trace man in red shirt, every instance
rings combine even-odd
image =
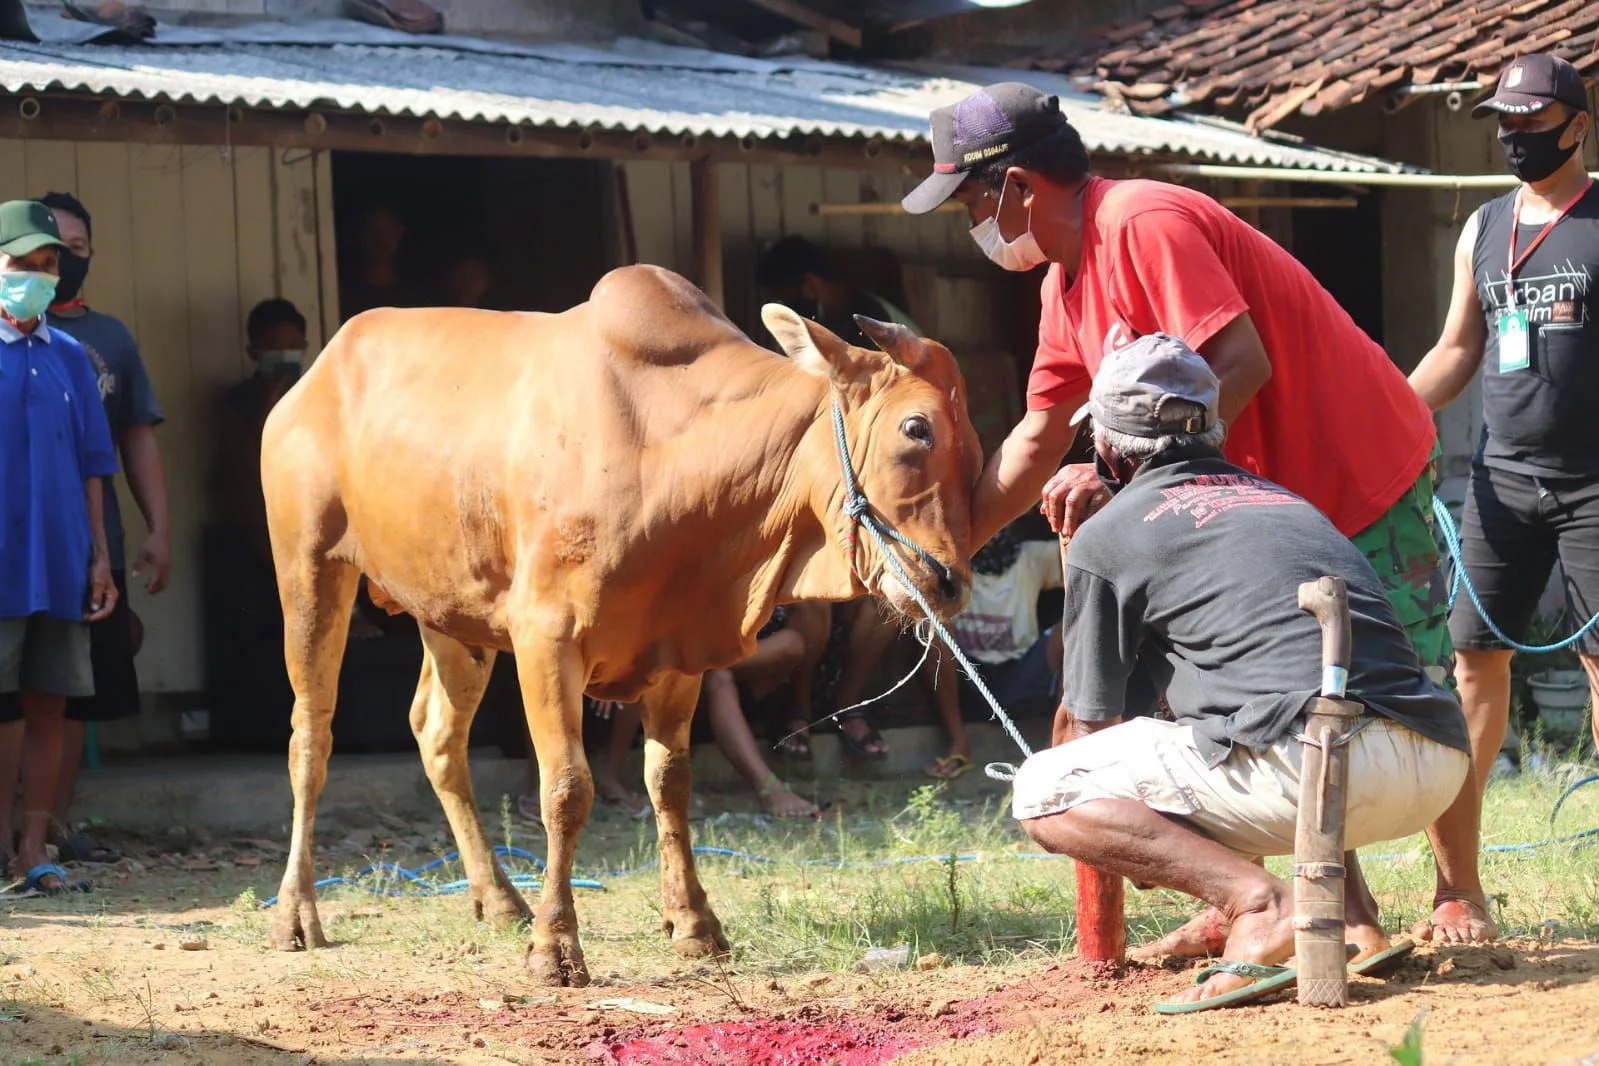
[[[987,464],[974,498],[974,543],[981,543],[1041,496],[1051,525],[1068,538],[1108,496],[1092,465],[1057,466],[1076,433],[1070,422],[1105,356],[1147,333],[1166,332],[1201,353],[1221,381],[1220,414],[1229,426],[1225,457],[1316,504],[1371,560],[1428,673],[1443,682],[1453,663],[1447,628],[1447,596],[1429,516],[1437,441],[1432,417],[1399,370],[1295,258],[1206,195],[1180,186],[1148,180],[1115,181],[1091,176],[1086,149],[1052,97],[1019,82],[990,86],[930,116],[935,172],[902,202],[908,212],[924,214],[954,196],[968,209],[975,241],[997,265],[1020,272],[1050,263],[1043,285],[1039,344],[1028,386],[1028,413]],[[1491,933],[1476,869],[1477,813],[1466,791],[1430,832],[1439,858],[1438,903],[1465,900],[1476,913],[1464,921],[1457,906],[1440,910],[1420,933],[1450,940]],[[1220,943],[1211,917],[1205,916],[1156,946],[1161,952],[1202,953]]]

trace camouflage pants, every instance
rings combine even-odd
[[[1430,678],[1453,691],[1454,648],[1448,630],[1448,586],[1442,568],[1432,509],[1436,464],[1441,453],[1436,445],[1429,466],[1381,518],[1351,538],[1377,572],[1397,615]]]

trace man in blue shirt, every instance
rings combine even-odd
[[[51,192],[40,199],[54,214],[65,248],[60,257],[60,278],[48,314],[51,328],[67,333],[83,346],[97,377],[98,389],[129,486],[149,529],[133,560],[132,578],[144,577],[146,593],[154,596],[167,586],[170,566],[170,527],[165,480],[155,428],[165,420],[133,336],[119,319],[89,308],[81,293],[94,255],[91,217],[84,205],[69,193]],[[70,830],[70,812],[83,756],[87,723],[109,721],[137,715],[140,707],[123,525],[112,478],[102,480],[107,545],[119,601],[111,616],[89,627],[95,695],[68,701],[52,838],[64,860],[115,861],[117,854]]]
[[[45,844],[59,773],[66,698],[93,695],[88,624],[110,616],[117,601],[105,536],[101,478],[116,472],[115,455],[94,372],[81,344],[46,323],[44,313],[54,295],[64,244],[51,209],[30,200],[0,203],[0,849],[15,839],[12,798],[19,769],[23,779],[23,830],[11,868],[33,889],[52,894],[74,888],[64,870],[48,863]]]

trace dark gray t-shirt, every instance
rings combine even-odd
[[[1141,470],[1073,539],[1067,559],[1063,704],[1083,720],[1102,721],[1122,716],[1128,678],[1140,664],[1149,672],[1177,721],[1192,725],[1210,766],[1223,762],[1234,742],[1261,751],[1282,737],[1321,684],[1321,636],[1315,619],[1297,607],[1297,587],[1327,574],[1342,577],[1348,584],[1353,640],[1347,695],[1372,711],[1452,748],[1470,751],[1459,702],[1427,677],[1367,559],[1320,512],[1297,496],[1216,456],[1158,459]]]
[[[1508,262],[1514,191],[1480,207],[1472,263],[1473,278],[1485,317],[1486,338],[1483,366],[1484,429],[1476,459],[1488,466],[1534,477],[1588,477],[1599,475],[1599,419],[1593,415],[1593,398],[1599,395],[1599,215],[1599,184],[1595,184],[1533,249],[1543,224],[1517,226],[1517,257],[1533,248],[1514,276],[1515,307],[1527,315],[1525,359],[1503,358],[1499,341],[1500,315],[1510,306]]]
[[[116,318],[87,309],[79,316],[51,315],[49,326],[64,331],[82,344],[94,368],[115,446],[120,450],[125,431],[141,425],[158,426],[164,419],[134,339],[124,324]],[[103,478],[104,515],[110,560],[114,570],[123,571],[126,565],[123,524],[112,478]]]

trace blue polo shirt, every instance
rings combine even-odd
[[[118,466],[94,371],[82,345],[62,331],[49,329],[43,317],[31,335],[0,318],[0,619],[14,619],[42,613],[68,621],[81,621],[87,604],[92,545],[85,495],[86,479],[114,475]]]

